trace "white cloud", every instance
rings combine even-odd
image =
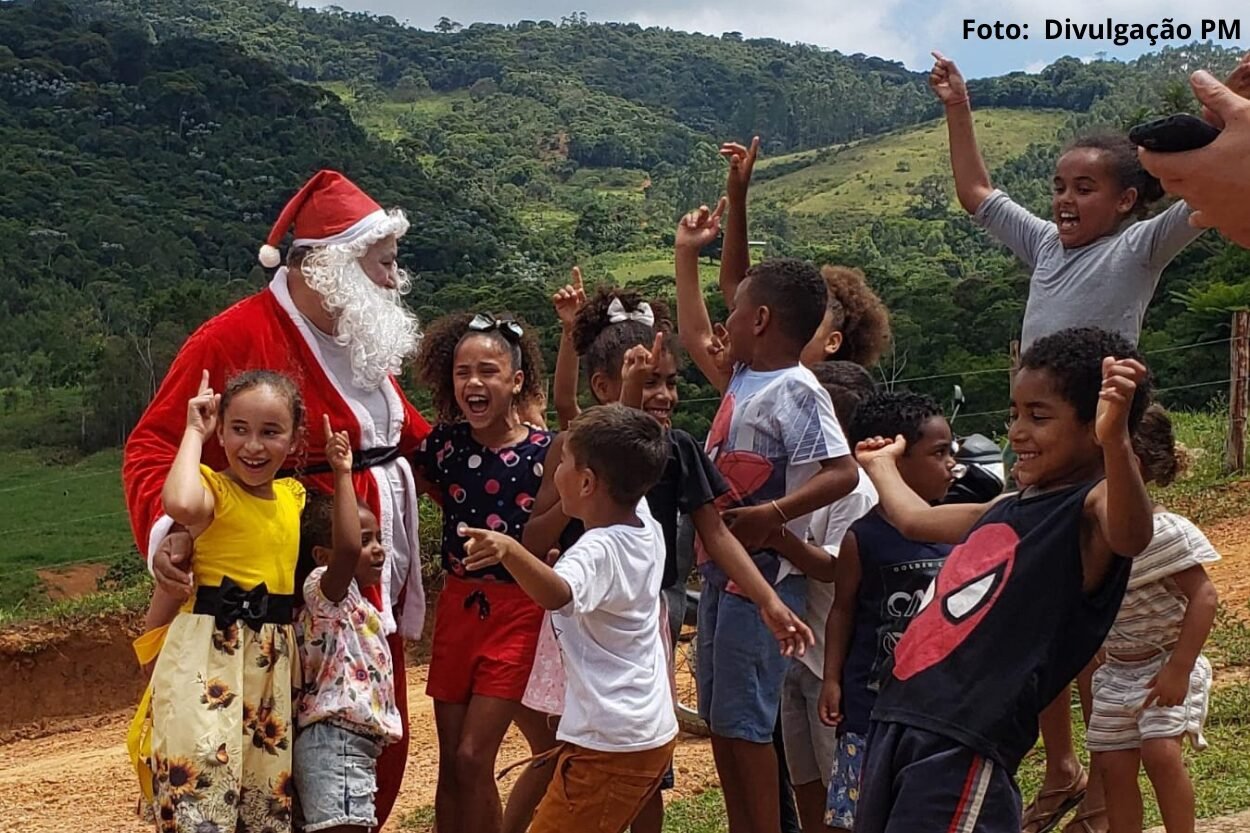
[[[1024,68],[1025,73],[1036,74],[1049,65],[1052,62],[1048,60],[1039,60],[1027,64]]]

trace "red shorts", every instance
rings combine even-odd
[[[435,700],[458,704],[467,703],[473,695],[486,696],[521,702],[533,664],[544,611],[517,584],[501,582],[468,581],[449,575],[437,604],[426,694]]]

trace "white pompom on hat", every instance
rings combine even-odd
[[[385,221],[388,215],[373,199],[341,173],[331,170],[320,170],[286,204],[259,251],[259,261],[265,268],[274,268],[282,261],[278,247],[286,233],[293,228],[293,247],[348,244],[368,233],[377,223]]]

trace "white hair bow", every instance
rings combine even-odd
[[[634,311],[627,311],[619,298],[613,297],[608,308],[609,323],[616,324],[628,321],[636,321],[648,327],[653,327],[655,322],[654,314],[649,303],[641,302]]]

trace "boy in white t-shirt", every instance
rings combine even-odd
[[[838,743],[837,730],[820,721],[819,706],[823,686],[826,624],[834,601],[834,565],[847,529],[874,508],[879,498],[869,478],[861,473],[858,484],[848,495],[812,513],[806,537],[776,535],[769,543],[782,557],[802,569],[808,580],[804,620],[816,636],[815,646],[789,664],[782,691],[780,719],[784,740],[785,756],[802,829],[807,833],[819,833],[830,829],[825,823],[826,798]],[[860,365],[845,361],[827,361],[812,365],[811,370],[829,395],[840,426],[847,430],[860,403],[872,396],[877,387],[871,375]]]
[[[551,568],[514,539],[491,531],[466,529],[466,568],[471,570],[502,562],[520,585],[538,604],[553,612],[552,619],[567,675],[564,713],[557,735],[555,774],[530,827],[531,833],[579,830],[623,831],[659,784],[671,761],[677,728],[661,632],[660,591],[665,554],[662,530],[647,509],[643,497],[660,477],[669,456],[668,441],[659,423],[642,411],[614,404],[588,409],[571,424],[555,479],[564,514],[582,521],[587,532]]]

